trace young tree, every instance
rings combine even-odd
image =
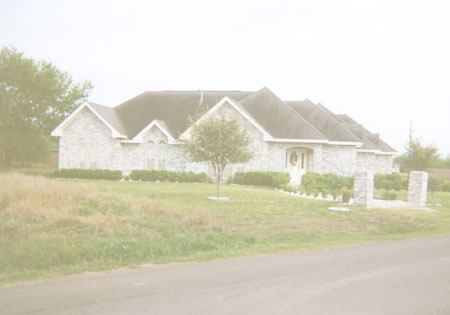
[[[191,132],[191,138],[185,142],[184,147],[189,159],[195,162],[207,162],[213,167],[217,186],[217,198],[220,198],[220,188],[224,170],[227,165],[235,163],[244,163],[248,161],[253,157],[249,147],[250,141],[249,137],[246,131],[242,129],[237,120],[222,118],[208,118],[193,126]]]
[[[3,47],[0,51],[0,166],[9,167],[12,161],[28,162],[36,160],[43,156],[48,151],[50,142],[49,133],[78,106],[87,99],[92,86],[89,81],[75,83],[67,73],[61,71],[48,62],[42,61],[37,62],[30,58],[24,57],[23,53],[13,48]]]
[[[431,167],[439,158],[438,149],[432,145],[424,145],[417,139],[413,140],[410,144],[411,145],[406,148],[406,152],[397,158],[396,160],[400,165],[402,169],[408,172],[411,171],[423,171]]]

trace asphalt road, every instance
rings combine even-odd
[[[4,288],[0,289],[0,314],[227,314],[436,314],[450,314],[450,236],[423,240],[403,241],[356,247],[276,255],[270,255],[203,263],[189,263],[142,267],[111,272],[86,274],[62,279]]]

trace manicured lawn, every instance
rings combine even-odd
[[[448,192],[435,192],[434,195],[434,204],[440,204],[443,206],[450,207],[450,193]],[[406,190],[402,190],[400,191],[395,191],[398,200],[408,201],[408,191]],[[384,190],[375,190],[374,194],[374,198],[379,199],[383,199],[383,196]],[[433,199],[432,194],[433,193],[429,192],[427,194],[427,203],[432,203]]]
[[[123,266],[134,266],[144,263],[162,263],[235,257],[277,252],[326,248],[439,235],[450,234],[450,193],[439,197],[446,206],[436,208],[437,212],[354,209],[350,214],[326,210],[333,202],[311,200],[292,197],[264,187],[236,186],[223,186],[223,195],[230,197],[231,201],[218,203],[205,200],[205,196],[214,195],[216,186],[209,184],[164,183],[138,183],[128,182],[59,180],[13,174],[0,174],[0,283],[4,284],[27,280],[46,278],[86,271],[107,270]]]

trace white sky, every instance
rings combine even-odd
[[[0,46],[11,45],[33,58],[52,61],[59,68],[67,71],[76,79],[89,79],[95,84],[90,100],[101,104],[114,106],[147,90],[257,90],[265,85],[284,100],[301,100],[307,98],[316,103],[320,102],[336,113],[346,113],[373,132],[379,132],[382,138],[401,152],[409,137],[409,122],[413,121],[414,134],[427,143],[435,144],[443,155],[450,154],[450,1],[379,0],[303,1],[103,1],[22,1],[0,0]]]

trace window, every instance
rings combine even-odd
[[[155,160],[153,159],[148,159],[147,162],[147,169],[150,170],[154,170],[155,168]]]
[[[158,170],[165,170],[165,159],[159,159],[158,164]]]
[[[90,164],[90,168],[92,169],[96,169],[97,167],[97,162],[95,161],[91,161]]]

